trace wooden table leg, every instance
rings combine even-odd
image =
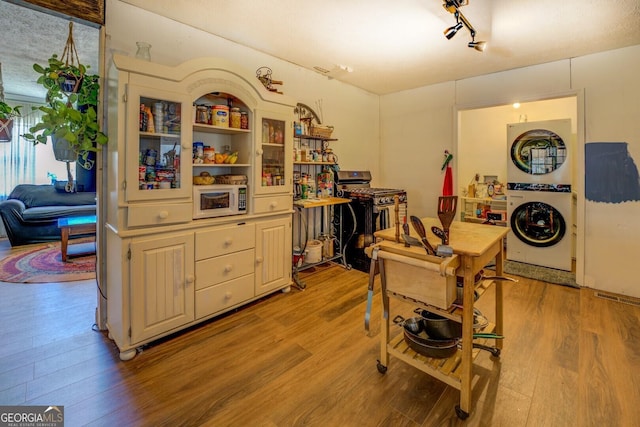
[[[65,262],[67,261],[68,237],[69,239],[69,227],[62,227],[61,230],[61,253],[62,261]]]
[[[461,380],[460,399],[460,409],[469,415],[471,408],[471,390],[473,366],[472,356],[473,340],[473,313],[475,282],[473,267],[473,259],[467,256],[463,256],[462,263],[464,273],[463,292],[462,334]]]
[[[381,335],[380,364],[385,367],[388,367],[389,358],[388,355],[387,347],[389,340],[389,303],[390,305],[389,297],[386,293],[386,280],[384,266],[384,260],[380,259],[371,262],[378,262],[379,271],[380,275],[381,287],[382,308]]]
[[[495,289],[495,325],[496,323],[495,332],[499,335],[503,335],[503,284],[501,280],[494,281]],[[496,267],[496,276],[503,276],[504,245],[505,244],[501,244],[501,249],[495,257]],[[503,348],[503,340],[497,339],[495,342],[495,346],[500,349]]]

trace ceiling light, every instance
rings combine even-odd
[[[456,25],[452,27],[447,28],[444,32],[445,37],[449,40],[454,37],[457,32],[464,26],[468,29],[472,37],[472,41],[468,43],[468,47],[473,48],[478,51],[482,52],[485,50],[487,42],[483,41],[476,42],[475,39],[476,32],[473,26],[459,10],[459,8],[468,4],[468,0],[444,0],[443,6],[446,10],[454,15],[456,19]]]
[[[485,41],[481,41],[475,42],[477,41],[472,41],[468,43],[468,47],[472,48],[478,51],[482,52],[485,50],[486,46],[487,43]]]
[[[444,34],[447,39],[450,39],[455,36],[458,31],[463,27],[463,23],[459,22],[454,26],[450,27],[444,31]]]

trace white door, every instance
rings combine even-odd
[[[131,245],[131,342],[134,344],[179,327],[194,320],[195,316],[194,261],[194,233],[184,233],[160,238],[136,239]]]
[[[292,238],[291,215],[284,218],[256,223],[256,285],[255,294],[259,295],[286,285],[291,283],[292,259]]]

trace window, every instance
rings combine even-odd
[[[55,160],[50,143],[45,145],[39,144],[35,146],[21,136],[37,123],[42,114],[39,110],[32,111],[32,107],[36,107],[40,104],[13,101],[8,99],[5,101],[10,105],[22,105],[22,117],[15,117],[11,142],[0,142],[0,174],[2,178],[0,182],[0,200],[5,200],[14,187],[19,184],[49,184],[56,178],[61,181],[67,181],[67,174],[66,163]],[[71,170],[75,177],[75,163],[71,163]]]

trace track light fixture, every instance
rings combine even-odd
[[[456,25],[448,28],[444,31],[444,34],[447,39],[450,39],[455,36],[460,29],[462,29],[463,25],[458,19]]]
[[[485,50],[486,46],[486,42],[484,41],[479,41],[477,42],[473,40],[472,41],[468,43],[468,47],[476,50],[482,52]]]
[[[449,40],[454,37],[460,29],[464,26],[468,29],[473,40],[467,46],[481,52],[485,50],[487,43],[484,41],[475,41],[476,32],[471,24],[459,10],[459,8],[468,4],[470,0],[444,0],[443,6],[446,10],[454,15],[456,19],[456,25],[448,28],[444,32],[445,37]]]

